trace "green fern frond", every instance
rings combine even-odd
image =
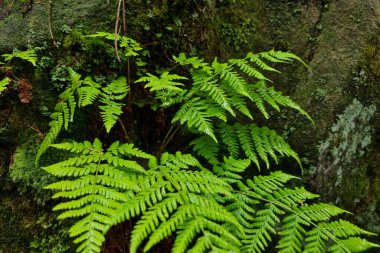
[[[121,108],[123,104],[115,102],[110,100],[104,99],[100,99],[100,102],[104,103],[106,105],[99,106],[100,112],[103,121],[107,132],[109,133],[121,114],[123,112]]]
[[[247,89],[247,84],[244,78],[235,71],[234,71],[232,67],[226,63],[220,63],[215,59],[213,63],[212,62],[212,67],[215,69],[215,73],[219,75],[223,83],[229,86],[233,89],[239,94],[252,100],[252,99]]]
[[[318,224],[319,228],[322,229],[326,229],[332,232],[336,237],[343,238],[347,238],[351,236],[366,235],[377,235],[375,234],[360,228],[357,226],[345,220],[338,220],[340,221],[336,221],[328,223],[322,223]]]
[[[144,87],[150,89],[150,91],[168,90],[169,91],[182,91],[182,88],[177,87],[180,86],[185,86],[181,83],[176,81],[179,80],[185,80],[188,78],[174,74],[169,74],[169,72],[163,72],[160,77],[158,77],[148,73],[148,76],[142,77],[135,81],[136,83],[143,82],[147,82]]]
[[[263,70],[267,71],[276,72],[280,73],[281,72],[268,65],[262,60],[259,58],[261,57],[260,54],[255,54],[251,52],[249,52],[246,57],[246,59],[253,63]]]
[[[222,88],[217,82],[210,74],[203,70],[202,70],[192,72],[193,86],[190,92],[196,93],[200,92],[205,93],[205,97],[207,97],[229,112],[231,115],[236,116],[232,109],[230,99],[226,96],[225,92]]]
[[[193,98],[180,108],[172,119],[172,123],[178,122],[178,121],[182,124],[186,123],[189,128],[192,128],[194,125],[194,128],[210,136],[216,143],[217,140],[214,134],[212,123],[212,116],[210,112],[210,108],[208,104],[198,98]]]
[[[99,95],[101,96],[99,100],[103,105],[99,106],[101,116],[103,120],[107,133],[109,133],[112,128],[115,124],[119,117],[122,113],[122,106],[124,105],[116,100],[121,100],[128,94],[129,88],[126,82],[126,78],[122,76],[114,80],[108,85],[102,89],[103,92]]]
[[[125,51],[124,55],[128,57],[138,56],[139,54],[138,52],[142,50],[143,49],[140,44],[135,40],[131,38],[123,36],[122,35],[119,46],[125,49]]]
[[[191,65],[194,69],[198,69],[200,68],[205,69],[209,64],[205,62],[204,61],[203,59],[196,57],[187,58],[185,54],[184,53],[180,53],[178,57],[174,56],[173,57],[174,60],[181,65]]]
[[[69,178],[44,187],[58,191],[52,198],[67,198],[72,200],[58,204],[53,210],[65,210],[57,217],[60,219],[73,218],[77,217],[82,219],[72,226],[69,232],[71,237],[76,237],[74,242],[80,244],[77,250],[79,252],[99,252],[101,244],[105,241],[103,233],[110,225],[112,220],[111,218],[122,205],[124,203],[129,201],[130,197],[123,192],[128,191],[133,191],[137,192],[141,190],[136,173],[145,173],[144,169],[134,161],[124,159],[113,154],[110,150],[105,151],[100,140],[96,139],[93,143],[86,141],[81,143],[73,142],[69,142],[50,145],[58,149],[67,150],[78,155],[75,157],[69,158],[64,161],[42,168],[52,174],[61,177]],[[118,146],[118,144],[113,144],[112,147]]]
[[[83,81],[81,79],[81,75],[71,68],[69,66],[68,71],[69,75],[71,84],[71,89],[75,91],[80,87]]]
[[[310,224],[299,216],[293,214],[288,216],[287,216],[282,220],[283,224],[282,229],[283,230],[278,233],[282,236],[277,245],[276,248],[280,248],[279,253],[292,253],[301,252],[302,245],[304,237],[306,231],[304,227],[310,225]]]
[[[242,178],[240,174],[244,172],[247,168],[250,165],[251,161],[247,159],[243,160],[238,160],[231,157],[228,158],[224,157],[222,162],[213,166],[213,170],[215,174],[222,178],[227,182],[231,184],[237,182]]]
[[[237,93],[229,86],[225,84],[221,86],[225,91],[229,97],[229,98],[231,102],[230,102],[233,108],[234,108],[250,119],[252,120],[253,118],[251,111],[248,107],[248,103],[246,101],[245,97]]]
[[[362,238],[357,237],[353,237],[343,240],[339,240],[339,243],[337,243],[328,248],[329,252],[339,253],[358,252],[363,252],[369,249],[374,248],[380,248],[380,245],[369,242],[366,240]]]
[[[250,93],[254,100],[257,107],[263,114],[267,119],[268,115],[264,105],[264,101],[270,105],[273,108],[278,111],[280,111],[279,105],[284,107],[288,107],[294,109],[307,118],[312,122],[313,121],[306,111],[305,111],[296,103],[287,96],[282,95],[282,93],[277,91],[272,87],[266,87],[264,80],[256,83]]]
[[[274,235],[278,232],[276,230],[276,226],[280,221],[280,216],[284,214],[284,211],[281,210],[273,204],[266,204],[263,209],[259,210],[253,218],[248,215],[249,219],[245,218],[247,226],[246,233],[247,235],[243,241],[244,245],[242,248],[242,252],[249,253],[264,252],[267,247],[272,240],[272,236],[270,235]]]
[[[242,72],[246,74],[250,77],[253,77],[259,80],[269,80],[260,72],[249,64],[249,62],[245,59],[232,59],[228,61],[233,65],[237,65]]]
[[[198,153],[198,155],[205,158],[211,164],[213,164],[217,163],[217,158],[219,151],[219,146],[210,136],[206,135],[202,135],[202,136],[194,140],[189,144],[193,146],[193,150]]]
[[[327,251],[327,243],[332,234],[334,236],[334,240],[336,244],[340,244],[340,238],[348,238],[352,236],[367,235],[376,235],[372,233],[367,231],[366,231],[347,221],[343,220],[338,220],[340,221],[336,221],[328,223],[318,223],[318,226],[307,232],[307,236],[305,240],[306,244],[304,252],[307,253],[316,252],[320,252],[322,253]],[[334,247],[341,248],[346,248],[343,242],[343,245]],[[377,247],[373,245],[369,247]]]
[[[33,64],[33,66],[36,66],[37,56],[34,50],[32,49],[28,50],[19,52],[15,52],[10,54],[4,54],[1,56],[5,58],[3,59],[8,62],[12,60],[14,58],[19,58],[29,62]]]
[[[47,133],[38,150],[36,157],[36,163],[37,163],[42,154],[47,150],[50,144],[54,142],[62,128],[64,121],[63,113],[61,112],[56,112],[49,115],[52,120],[49,124],[50,128],[49,132]]]
[[[274,171],[276,172],[272,172],[267,176],[263,176],[259,175],[254,177],[253,180],[248,179],[247,182],[248,188],[240,186],[238,187],[242,190],[247,191],[247,189],[253,190],[255,194],[256,193],[260,195],[265,196],[268,194],[272,194],[273,192],[278,190],[284,187],[284,184],[293,179],[297,179],[297,177],[284,173],[280,171]]]
[[[96,33],[88,35],[83,36],[85,37],[94,38],[102,37],[109,40],[115,40],[115,36],[118,41],[121,37],[120,35],[114,33],[102,32],[96,32]]]
[[[84,81],[82,86],[78,88],[77,92],[79,97],[78,102],[79,107],[83,107],[94,103],[95,99],[96,100],[100,93],[100,85],[95,82],[90,78],[92,77],[86,77]]]
[[[6,91],[7,86],[10,82],[11,81],[10,78],[6,77],[4,78],[0,81],[0,95],[5,89]]]
[[[259,158],[260,159],[265,162],[267,168],[269,168],[270,158],[272,158],[277,164],[279,157],[284,156],[292,157],[300,164],[300,160],[298,156],[281,136],[277,135],[275,131],[271,130],[266,127],[261,128],[253,124],[244,125],[236,123],[232,126],[225,124],[220,124],[217,137],[221,139],[222,142],[226,147],[229,153],[233,157],[238,158],[241,152],[245,154],[245,156],[255,163],[258,168],[260,168]]]

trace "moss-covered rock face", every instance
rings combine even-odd
[[[261,1],[264,10],[259,13],[258,22],[264,27],[262,36],[269,38],[265,44],[284,49],[289,49],[306,60],[311,69],[309,72],[301,68],[289,68],[285,78],[281,80],[273,79],[311,114],[316,124],[315,128],[300,120],[297,123],[297,127],[288,135],[292,144],[306,160],[306,175],[313,175],[305,177],[316,192],[320,193],[325,200],[338,203],[358,215],[362,225],[378,231],[378,225],[374,226],[379,217],[379,166],[379,114],[376,108],[380,108],[379,67],[378,53],[380,46],[378,35],[379,31],[380,5],[377,1],[366,1],[350,0],[342,4],[337,1]],[[288,124],[290,120],[286,119],[279,124]]]
[[[10,51],[15,48],[22,48],[28,45],[38,45],[44,42],[50,43],[51,41],[49,28],[52,32],[59,35],[67,31],[72,28],[80,26],[88,29],[92,31],[97,30],[103,30],[107,29],[114,15],[114,1],[98,0],[89,1],[83,0],[62,0],[52,1],[54,5],[50,5],[48,1],[15,1],[5,0],[0,7],[0,10],[4,10],[0,14],[0,48],[0,52]],[[51,27],[49,27],[49,12],[51,17]]]

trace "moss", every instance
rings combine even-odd
[[[31,44],[33,46],[41,44],[45,41],[51,42],[48,24],[48,4],[44,1],[34,1],[31,11],[23,15],[22,10],[21,1],[16,1],[16,5],[12,8],[12,12],[0,22],[0,34],[5,34],[8,36],[0,36],[0,52],[10,51],[14,48],[21,48]],[[103,0],[86,1],[84,0],[58,0],[54,2],[52,10],[52,30],[60,41],[61,27],[86,27],[90,30],[105,30],[111,27],[112,21],[114,14],[114,4],[108,4]]]

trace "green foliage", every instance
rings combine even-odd
[[[292,150],[288,143],[274,131],[266,127],[259,127],[254,124],[244,124],[236,123],[232,126],[222,122],[217,129],[217,135],[220,142],[218,143],[213,142],[210,137],[202,136],[192,141],[193,148],[198,154],[207,159],[212,163],[217,160],[220,154],[219,150],[227,150],[227,155],[236,158],[241,157],[241,154],[255,163],[260,170],[260,160],[264,162],[267,168],[269,168],[271,159],[278,164],[279,158],[283,156],[292,157],[301,165],[300,159],[294,150]]]
[[[36,66],[37,57],[35,51],[31,49],[30,50],[24,51],[16,52],[9,54],[3,54],[2,56],[6,62],[10,62],[13,58],[19,58],[29,62],[33,64],[33,66]]]
[[[166,153],[162,155],[159,162],[154,157],[134,148],[132,144],[121,144],[117,141],[105,149],[97,138],[93,143],[86,141],[82,143],[73,142],[51,145],[56,148],[70,151],[77,156],[44,168],[48,173],[66,179],[49,185],[45,188],[59,190],[53,197],[70,199],[57,205],[53,210],[65,210],[57,218],[82,218],[70,228],[70,235],[77,238],[73,242],[79,243],[78,252],[99,252],[104,239],[104,235],[112,225],[138,217],[138,220],[131,233],[130,253],[135,253],[142,245],[145,253],[155,245],[171,235],[176,235],[172,250],[176,253],[189,252],[207,252],[211,250],[242,252],[264,252],[273,242],[281,252],[323,252],[328,247],[331,252],[359,252],[377,245],[356,236],[372,234],[344,220],[330,221],[333,217],[348,212],[332,205],[322,203],[309,205],[307,201],[319,197],[302,188],[287,188],[286,183],[296,177],[278,171],[266,176],[257,176],[252,179],[245,180],[240,176],[250,164],[250,160],[237,160],[229,157],[214,167],[213,173],[205,169],[192,155],[178,153],[174,155]],[[135,157],[150,159],[147,169],[130,159]]]
[[[120,77],[114,80],[105,87],[101,87],[101,85],[93,81],[91,77],[86,77],[83,81],[79,73],[75,72],[72,68],[68,68],[71,85],[62,92],[59,96],[60,100],[54,108],[55,111],[49,117],[53,120],[49,123],[50,129],[38,150],[36,161],[38,161],[40,157],[56,139],[63,127],[67,130],[69,126],[69,123],[73,121],[76,108],[91,105],[98,99],[101,105],[99,106],[101,117],[104,123],[107,132],[110,132],[111,129],[115,124],[118,118],[122,113],[122,109],[123,103],[120,102],[127,94],[129,90],[125,77]]]
[[[138,150],[129,144],[120,145],[117,141],[106,150],[104,150],[100,141],[97,139],[92,143],[86,141],[82,143],[72,142],[73,143],[51,144],[54,148],[70,151],[78,155],[56,164],[44,167],[44,170],[57,177],[63,177],[67,179],[45,186],[49,189],[60,190],[52,197],[69,199],[69,201],[61,203],[54,207],[54,210],[67,210],[57,217],[63,219],[75,217],[84,217],[73,225],[69,230],[70,236],[77,237],[74,242],[81,244],[78,248],[78,252],[100,252],[100,247],[104,241],[103,232],[107,225],[111,223],[111,216],[120,208],[122,203],[127,202],[129,198],[128,192],[138,191],[140,188],[136,181],[137,176],[146,172],[139,164],[125,158],[130,156],[149,157],[148,155]]]
[[[211,65],[198,57],[187,58],[183,53],[174,58],[178,65],[188,69],[190,78],[163,70],[159,76],[148,73],[134,82],[145,83],[144,88],[154,94],[162,107],[170,107],[175,110],[171,123],[178,122],[199,137],[190,143],[205,162],[201,164],[192,154],[183,154],[179,151],[174,154],[165,153],[156,157],[140,150],[132,144],[122,144],[117,140],[105,148],[100,140],[52,144],[63,127],[68,128],[77,107],[97,105],[108,134],[121,114],[122,101],[130,90],[123,76],[102,87],[90,77],[83,78],[73,70],[69,69],[71,84],[61,95],[52,117],[51,128],[39,150],[38,158],[49,146],[71,152],[73,157],[43,168],[49,173],[63,179],[45,187],[57,191],[53,197],[67,199],[55,206],[54,210],[63,211],[58,217],[62,219],[72,218],[78,220],[68,231],[78,245],[77,252],[99,252],[107,232],[112,226],[132,219],[137,222],[131,230],[130,253],[147,252],[168,237],[175,238],[170,252],[176,253],[189,252],[264,252],[273,244],[281,253],[314,252],[358,252],[378,246],[359,237],[373,234],[337,217],[348,212],[329,204],[313,202],[318,196],[301,187],[288,187],[295,177],[280,171],[273,172],[266,176],[260,175],[247,179],[246,169],[253,167],[260,168],[263,162],[268,169],[272,160],[277,163],[282,156],[292,157],[300,164],[300,159],[282,137],[266,127],[260,127],[253,123],[253,108],[265,118],[269,118],[269,107],[279,112],[282,106],[294,109],[311,120],[308,114],[292,100],[265,84],[269,81],[262,72],[266,71],[279,72],[268,63],[288,63],[293,60],[302,61],[290,52],[272,51],[257,54],[249,53],[244,59],[234,59],[222,64],[215,59]],[[89,36],[118,42],[127,57],[138,57],[139,45],[134,40],[108,33],[97,33]]]
[[[159,78],[149,74],[147,77],[140,78],[138,82],[144,81],[148,82],[145,87],[153,91],[160,90],[157,96],[163,103],[164,107],[170,105],[184,101],[181,107],[173,118],[172,123],[178,122],[207,135],[216,141],[215,130],[212,121],[218,119],[226,122],[228,116],[236,117],[238,112],[250,119],[254,119],[249,108],[253,105],[262,113],[265,118],[269,118],[269,114],[266,107],[266,104],[280,112],[280,107],[288,107],[294,109],[311,120],[310,116],[299,106],[292,100],[288,97],[283,95],[272,87],[267,87],[265,83],[268,79],[260,71],[278,71],[268,65],[265,61],[280,63],[287,63],[293,60],[303,61],[290,52],[272,51],[257,54],[249,53],[244,59],[232,59],[225,63],[219,63],[216,58],[211,65],[196,57],[188,58],[183,54],[173,58],[182,66],[190,65],[190,71],[192,79],[192,87],[185,91],[178,87],[184,85],[177,82],[173,83],[169,82],[168,76],[177,80],[185,79],[184,77],[165,73]],[[168,98],[172,98],[172,103],[163,97]],[[162,96],[165,89],[166,97]]]
[[[5,90],[6,90],[7,85],[10,83],[10,78],[6,77],[0,81],[0,94]]]

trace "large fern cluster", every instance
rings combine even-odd
[[[136,85],[144,83],[144,87],[154,93],[161,107],[179,108],[172,119],[172,124],[180,123],[199,136],[191,142],[195,152],[202,157],[202,164],[192,155],[179,152],[173,154],[163,153],[159,158],[143,152],[132,145],[115,142],[105,148],[100,140],[52,144],[62,128],[67,128],[73,117],[76,108],[93,104],[96,100],[108,133],[121,114],[122,101],[129,89],[123,76],[103,87],[88,77],[84,79],[70,68],[71,86],[63,92],[52,116],[51,128],[40,148],[39,157],[48,146],[72,152],[74,156],[66,160],[44,168],[49,173],[63,179],[46,187],[58,191],[53,197],[69,199],[55,206],[54,210],[63,210],[59,218],[73,218],[78,220],[69,231],[79,245],[77,252],[99,252],[108,230],[114,225],[133,219],[135,223],[130,236],[130,253],[149,252],[158,244],[169,237],[173,238],[172,253],[191,252],[263,252],[276,248],[280,253],[315,252],[359,252],[378,246],[359,237],[373,234],[339,218],[346,211],[332,205],[314,202],[318,195],[309,192],[302,187],[288,188],[288,182],[297,178],[279,171],[266,176],[255,176],[250,179],[242,178],[248,168],[270,167],[272,161],[277,162],[284,156],[292,157],[300,164],[300,159],[283,138],[267,127],[261,127],[252,122],[255,111],[269,119],[269,108],[280,111],[281,107],[292,108],[311,119],[294,101],[267,85],[268,80],[262,72],[266,71],[279,72],[268,63],[286,63],[293,60],[302,61],[290,52],[272,51],[257,54],[249,53],[244,59],[234,59],[222,64],[215,59],[212,65],[197,57],[187,58],[183,53],[175,58],[176,62],[189,70],[189,76],[183,76],[164,71],[157,75],[149,73],[135,81]],[[125,56],[138,56],[139,46],[132,40],[116,36],[116,40],[125,47]],[[91,36],[114,40],[116,35],[105,33],[98,33]]]
[[[357,236],[372,234],[344,220],[330,221],[334,217],[347,212],[335,206],[323,203],[309,205],[306,201],[318,197],[303,188],[286,188],[285,184],[296,177],[278,171],[266,176],[258,176],[245,181],[241,175],[250,164],[250,160],[236,160],[232,158],[226,158],[215,166],[213,172],[205,169],[193,155],[179,153],[173,154],[164,153],[159,161],[154,157],[139,150],[131,144],[121,144],[117,141],[105,149],[97,138],[94,142],[51,144],[55,148],[67,150],[77,155],[66,160],[44,168],[47,172],[66,179],[49,185],[45,188],[59,190],[53,197],[70,199],[57,205],[53,210],[65,210],[58,218],[76,218],[80,219],[70,229],[70,235],[77,238],[73,242],[79,243],[78,252],[99,252],[107,231],[113,225],[138,217],[138,221],[133,228],[131,235],[130,252],[135,253],[141,246],[146,253],[154,246],[170,236],[175,235],[172,253],[193,252],[263,252],[272,244],[282,252],[358,252],[377,246]],[[149,166],[145,168],[134,160],[138,158],[149,159]]]

